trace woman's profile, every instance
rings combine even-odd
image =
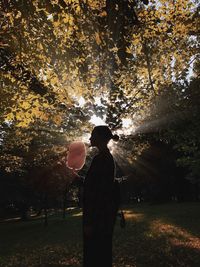
[[[98,148],[98,154],[93,159],[84,181],[83,190],[83,267],[112,267],[112,240],[113,230],[117,214],[118,208],[115,202],[113,194],[113,189],[115,173],[115,165],[114,160],[107,146],[109,141],[112,139],[116,141],[120,138],[117,135],[113,135],[110,129],[106,126],[96,126],[93,130],[90,138],[91,146]]]

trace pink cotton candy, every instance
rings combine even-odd
[[[84,143],[79,141],[78,143],[78,141],[76,142],[71,143],[69,147],[69,151],[67,157],[67,167],[74,170],[80,170],[83,166],[85,163],[86,153],[86,149]]]

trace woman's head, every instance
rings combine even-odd
[[[118,141],[119,140],[119,136],[117,135],[113,135],[111,131],[108,127],[109,126],[101,125],[99,126],[95,126],[93,130],[90,138],[91,144],[91,146],[94,146],[105,145],[103,144],[107,145],[110,140]]]

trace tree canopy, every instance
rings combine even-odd
[[[93,126],[91,119],[93,115],[100,117],[114,130],[124,134],[134,136],[136,130],[141,132],[150,131],[152,124],[158,133],[162,128],[161,121],[179,121],[178,114],[194,112],[192,128],[180,136],[176,145],[177,149],[187,151],[192,150],[190,143],[186,142],[185,135],[197,135],[197,115],[196,95],[199,95],[198,89],[199,22],[199,6],[195,1],[185,0],[168,1],[142,0],[105,0],[99,1],[81,0],[23,0],[17,1],[7,0],[0,3],[1,14],[2,18],[1,23],[0,60],[1,75],[0,108],[0,148],[1,170],[7,172],[24,171],[31,167],[40,166],[47,166],[53,161],[64,161],[66,154],[67,146],[71,140],[84,138],[85,134],[90,132]],[[133,151],[133,147],[125,145],[130,163],[135,159],[137,153]],[[177,137],[178,130],[169,128],[170,138]],[[129,120],[129,132],[125,126],[124,120]],[[199,158],[198,152],[194,149],[192,156]],[[182,157],[180,161],[185,163],[186,158]]]

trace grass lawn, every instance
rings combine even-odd
[[[200,267],[200,203],[178,203],[176,204],[168,204],[158,205],[140,204],[124,207],[127,223],[125,229],[121,229],[118,221],[115,230],[113,244],[114,267]],[[76,209],[68,214],[65,220],[55,215],[50,217],[48,227],[44,227],[41,219],[33,220],[26,222],[0,222],[0,266],[25,267],[37,266],[43,267],[47,266],[56,267],[80,267],[82,259],[82,249],[81,214],[80,210]]]

